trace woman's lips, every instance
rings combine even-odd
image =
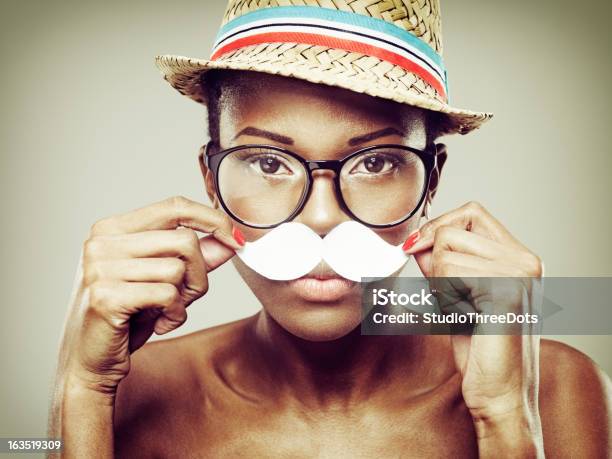
[[[307,301],[316,302],[331,302],[339,300],[346,295],[355,287],[356,283],[338,276],[316,275],[308,275],[288,282],[289,286],[298,296]]]

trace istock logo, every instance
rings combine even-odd
[[[433,306],[432,300],[433,294],[428,292],[424,289],[421,289],[419,293],[397,293],[392,290],[384,289],[372,289],[372,301],[374,306],[385,306],[389,305],[394,306],[406,306],[410,305],[417,306]]]

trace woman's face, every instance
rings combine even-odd
[[[270,144],[288,149],[308,160],[342,159],[349,153],[370,145],[386,144],[401,144],[421,149],[426,147],[425,121],[421,111],[406,108],[394,103],[336,88],[312,84],[293,79],[263,75],[252,75],[239,83],[237,90],[232,90],[222,98],[220,117],[220,142],[223,149],[244,144]],[[261,302],[268,315],[287,331],[303,339],[314,341],[325,341],[339,338],[349,333],[361,323],[361,290],[358,284],[339,278],[328,266],[321,264],[313,272],[313,276],[292,281],[273,281],[260,276],[235,257],[233,261],[239,272]],[[308,226],[323,237],[341,223],[351,219],[341,208],[335,194],[333,172],[324,170],[313,171],[313,185],[311,194],[304,208],[294,220]],[[375,231],[388,242],[398,246],[418,225],[418,211],[413,218],[397,226]],[[256,240],[269,230],[254,229],[234,222],[248,241]],[[208,176],[209,191],[212,195],[211,180]]]

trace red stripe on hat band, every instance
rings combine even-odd
[[[222,55],[234,50],[251,45],[266,43],[288,42],[314,45],[346,50],[374,57],[398,66],[409,72],[416,74],[433,87],[446,103],[447,99],[445,89],[435,77],[427,70],[412,60],[382,48],[350,40],[310,33],[292,32],[271,32],[259,34],[237,39],[214,51],[211,60],[216,60]]]

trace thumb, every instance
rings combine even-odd
[[[200,247],[206,266],[208,272],[212,271],[229,260],[235,255],[235,251],[222,243],[213,236],[211,235],[200,239]]]
[[[432,273],[432,248],[425,250],[412,254],[419,267],[425,278],[431,277]]]
[[[466,373],[472,337],[468,335],[451,335],[451,341],[453,353],[454,358],[457,369],[463,377]]]

